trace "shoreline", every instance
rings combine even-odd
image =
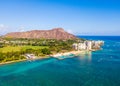
[[[81,54],[82,54],[87,51],[83,50],[81,51],[72,51],[61,53],[57,53],[50,56],[54,57],[65,56],[72,54],[74,55]]]
[[[60,59],[58,57],[62,56],[66,56],[71,54],[75,55],[80,54],[86,54],[84,53],[89,51],[83,50],[80,51],[71,51],[62,53],[58,53],[50,55],[43,56],[32,59],[23,59],[14,61],[2,62],[0,64],[1,65],[9,64],[14,63],[25,61],[29,60],[33,61],[31,60],[37,60],[41,59],[52,58],[52,57],[55,58]],[[92,52],[92,51],[91,50],[91,52]]]
[[[20,59],[22,60],[11,61],[5,62],[1,62],[0,65],[8,64],[12,63],[23,62],[21,61],[26,61],[28,59]]]
[[[32,59],[24,59],[12,61],[5,62],[1,62],[0,65],[2,65],[14,63],[25,61],[29,61],[42,59],[51,58],[48,56],[44,56],[42,57],[43,56]]]

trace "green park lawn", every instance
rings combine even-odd
[[[14,52],[23,50],[23,51],[27,49],[31,49],[38,50],[39,49],[48,48],[48,46],[14,46],[16,47],[12,46],[5,46],[7,47],[0,48],[0,52],[6,53],[9,52]]]

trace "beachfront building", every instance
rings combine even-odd
[[[27,59],[35,59],[37,57],[33,54],[27,54],[25,55]]]
[[[71,46],[73,46],[73,49],[78,50],[78,45],[79,44],[75,43]]]
[[[86,49],[88,50],[92,50],[92,41],[85,41],[86,43]]]
[[[75,43],[73,44],[73,48],[76,50],[87,50],[100,49],[101,45],[105,44],[104,43],[103,41],[85,41],[81,43]]]
[[[78,43],[78,50],[86,50],[86,43]]]

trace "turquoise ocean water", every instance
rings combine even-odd
[[[82,38],[98,40],[98,39],[103,40],[105,41],[105,45],[102,48],[104,49],[94,52],[87,52],[86,54],[82,54],[78,56],[75,56],[71,58],[71,55],[66,58],[62,60],[60,60],[53,58],[46,59],[40,60],[36,60],[31,62],[27,61],[9,64],[3,65],[0,66],[0,86],[120,86],[120,37],[118,36],[108,36],[110,37],[102,36],[81,36]]]

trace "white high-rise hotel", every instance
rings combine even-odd
[[[82,43],[75,43],[73,44],[73,48],[76,50],[89,50],[96,49],[100,49],[100,46],[105,42],[101,41],[85,41]]]

